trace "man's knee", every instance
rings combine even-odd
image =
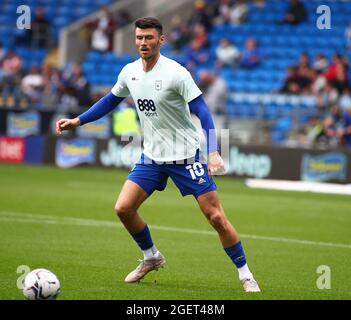
[[[124,218],[129,216],[132,215],[135,210],[132,206],[126,203],[121,203],[117,202],[115,206],[115,211],[118,217],[120,218]]]
[[[206,213],[207,218],[212,226],[216,229],[224,229],[226,225],[226,218],[225,216],[219,208],[215,206],[211,206],[206,209]]]
[[[211,225],[212,225],[217,229],[224,229],[226,225],[226,221],[225,217],[221,214],[219,213],[215,213],[210,217],[210,221]]]

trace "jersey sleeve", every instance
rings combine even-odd
[[[126,67],[124,67],[118,76],[118,79],[116,83],[111,90],[111,91],[115,96],[122,97],[126,97],[130,94],[126,81]]]
[[[198,87],[192,77],[189,71],[188,71],[184,68],[183,67],[175,80],[175,83],[176,91],[182,96],[186,103],[188,103],[196,98],[202,94],[201,90]]]

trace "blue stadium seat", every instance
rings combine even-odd
[[[70,22],[70,18],[66,16],[57,16],[59,17],[55,17],[52,22],[55,27],[60,28],[65,26],[69,24]]]
[[[13,2],[9,2],[2,4],[2,10],[1,10],[4,14],[9,15],[13,15],[13,13],[15,13],[17,8],[17,4]]]
[[[72,5],[72,1],[70,0],[61,0],[59,1],[60,5],[67,6],[71,6]]]
[[[286,117],[278,119],[275,125],[272,129],[271,133],[272,143],[277,144],[279,144],[286,140],[288,133],[291,128],[292,124],[292,119],[289,117]]]
[[[90,6],[91,2],[91,0],[76,0],[75,2],[77,6]]]
[[[82,65],[83,70],[85,74],[89,74],[95,72],[95,64],[91,62],[87,61],[85,61]]]
[[[81,18],[85,16],[90,14],[93,10],[92,8],[88,7],[78,7],[76,8],[75,8],[73,12],[76,17],[77,18]]]
[[[86,56],[86,60],[89,61],[93,62],[97,62],[101,61],[102,57],[102,54],[100,52],[94,51],[90,51]]]
[[[61,6],[57,8],[56,13],[57,15],[66,17],[66,18],[71,20],[74,15],[74,13],[72,9],[72,6]]]
[[[109,74],[109,71],[110,73],[112,68],[113,70],[113,63],[108,63],[104,62],[106,63],[101,63],[97,69],[101,72],[105,74]]]
[[[5,13],[0,15],[0,25],[9,26],[15,26],[15,20],[12,14],[5,14]]]
[[[110,4],[111,2],[111,0],[95,0],[94,2],[97,6],[101,6]]]

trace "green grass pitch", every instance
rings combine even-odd
[[[42,267],[53,271],[61,281],[61,292],[59,299],[291,299],[351,299],[351,269],[351,205],[350,197],[333,195],[255,190],[247,188],[242,181],[224,177],[216,179],[219,195],[227,216],[242,236],[242,240],[249,264],[262,290],[261,294],[244,294],[237,278],[237,272],[221,246],[217,237],[199,210],[196,201],[190,196],[183,199],[170,179],[165,192],[157,192],[141,207],[140,212],[150,227],[154,242],[168,260],[165,268],[151,273],[139,284],[124,284],[124,278],[135,267],[142,256],[131,237],[121,226],[113,210],[116,198],[127,175],[127,171],[86,167],[62,170],[54,167],[19,166],[1,164],[0,169],[0,299],[23,299],[22,293],[16,286],[18,265],[28,265],[31,269]],[[331,271],[331,289],[318,290],[316,283],[319,276],[316,269],[321,265],[328,265]]]

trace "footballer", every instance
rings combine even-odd
[[[224,250],[236,267],[245,292],[261,292],[249,268],[239,235],[227,218],[218,198],[213,175],[224,171],[224,163],[217,149],[217,144],[210,141],[215,129],[211,115],[200,90],[187,70],[175,61],[160,54],[160,47],[165,41],[162,24],[156,19],[147,17],[139,19],[135,22],[135,42],[140,58],[124,67],[120,73],[116,83],[108,94],[102,98],[88,110],[74,119],[62,119],[56,122],[56,130],[58,134],[96,120],[114,110],[123,99],[129,95],[133,98],[144,134],[143,151],[139,160],[129,174],[118,197],[115,208],[118,217],[142,251],[144,258],[137,267],[126,276],[125,282],[134,283],[139,281],[152,270],[157,270],[167,262],[154,243],[148,226],[137,211],[142,204],[156,190],[161,191],[165,189],[168,178],[172,179],[183,196],[193,195],[207,220],[217,232]],[[191,119],[191,112],[199,118],[207,140],[207,150],[200,150],[199,135]],[[203,159],[204,152],[207,157],[207,163]]]

